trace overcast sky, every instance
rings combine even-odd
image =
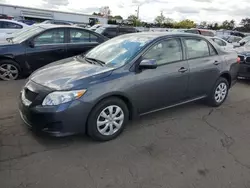
[[[250,5],[249,0],[0,0],[0,2],[4,2],[10,4],[18,5],[41,8],[51,9],[65,11],[71,11],[83,13],[88,14],[92,14],[94,11],[97,12],[101,6],[109,6],[111,10],[111,15],[120,15],[124,18],[132,14],[136,14],[137,5],[140,5],[140,12],[139,17],[144,21],[153,22],[155,17],[160,14],[161,11],[163,11],[164,15],[175,20],[187,19],[191,19],[199,23],[200,21],[217,22],[221,22],[227,19],[233,19],[239,23],[242,18],[250,17]]]

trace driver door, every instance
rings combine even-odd
[[[32,71],[37,69],[52,62],[62,59],[64,59],[66,56],[65,34],[65,29],[63,28],[58,28],[56,29],[51,29],[44,32],[37,36],[33,39],[34,46],[28,46],[27,44],[26,51],[26,60]]]
[[[143,70],[139,73],[135,75],[136,79],[136,86],[134,91],[134,95],[137,95],[136,101],[140,115],[141,114],[171,105],[179,102],[184,101],[187,96],[188,79],[189,73],[188,64],[186,60],[184,60],[183,52],[181,42],[179,38],[173,38],[167,39],[161,41],[156,44],[143,55],[141,59],[152,59],[156,60],[158,67],[155,69],[151,69]]]

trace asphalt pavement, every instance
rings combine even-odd
[[[218,108],[211,108],[199,102],[170,109],[142,117],[134,122],[130,122],[122,135],[116,139],[105,143],[96,142],[83,135],[74,136],[63,138],[54,138],[34,134],[26,128],[20,119],[17,104],[19,91],[25,80],[0,82],[0,188],[250,188],[250,81],[241,81],[232,88],[225,104]]]

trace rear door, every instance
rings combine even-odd
[[[67,51],[66,55],[67,57],[71,57],[77,55],[86,53],[88,51],[102,42],[103,42],[103,39],[97,35],[96,35],[93,33],[86,30],[82,29],[69,28],[68,31]]]
[[[65,36],[65,29],[63,28],[57,28],[53,29],[49,29],[38,35],[33,39],[32,39],[34,43],[34,46],[32,47],[27,44],[26,49],[26,61],[32,70],[34,70],[43,66],[49,63],[65,58],[66,51]]]
[[[217,53],[215,49],[209,42],[202,38],[197,38],[194,37],[190,38],[183,38],[183,41],[186,48],[186,52],[190,71],[188,93],[190,98],[194,98],[203,96],[209,94],[209,93],[214,85],[220,74],[220,72],[222,64],[221,64],[223,60],[222,59]]]

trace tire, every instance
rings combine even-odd
[[[215,85],[212,90],[212,91],[207,99],[208,105],[213,107],[217,107],[224,103],[228,95],[229,88],[229,84],[226,78],[220,77],[217,81]],[[217,95],[216,93],[217,91]]]
[[[113,139],[120,135],[124,129],[129,119],[129,111],[127,106],[121,99],[114,97],[106,99],[105,99],[95,106],[93,110],[91,112],[88,119],[87,126],[87,132],[89,136],[95,140],[100,141],[108,141]],[[110,111],[111,109],[113,112],[113,117],[109,117]],[[116,115],[114,114],[120,110],[120,111],[122,111]],[[123,118],[123,120],[119,120]],[[114,122],[115,120],[116,124]]]
[[[0,62],[0,80],[8,81],[11,80],[15,80],[19,78],[20,76],[20,72],[21,74],[20,68],[18,64],[11,60],[3,60],[1,61]]]

